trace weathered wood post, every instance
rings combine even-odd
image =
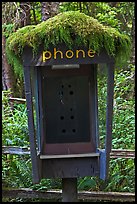
[[[62,178],[62,202],[77,202],[77,178]]]

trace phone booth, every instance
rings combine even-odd
[[[25,82],[26,96],[28,115],[31,155],[32,159],[33,175],[34,184],[38,182],[43,178],[74,178],[88,176],[97,176],[102,179],[106,179],[108,173],[109,159],[111,149],[112,133],[112,121],[113,99],[114,73],[114,59],[109,57],[105,51],[102,51],[98,56],[94,50],[83,47],[75,47],[72,49],[68,49],[65,44],[61,44],[55,47],[51,45],[49,50],[45,50],[41,47],[39,50],[39,54],[34,58],[31,49],[24,49],[23,60]],[[99,143],[98,116],[98,103],[97,80],[97,66],[101,63],[105,63],[108,69],[107,94],[106,125],[105,149],[99,149]],[[34,106],[35,107],[35,121],[34,119]],[[33,99],[35,102],[35,106],[33,104]]]
[[[109,162],[112,140],[113,95],[114,89],[114,68],[117,60],[123,62],[128,59],[130,51],[130,39],[125,35],[120,33],[113,28],[108,27],[101,24],[95,19],[79,12],[73,11],[61,13],[50,19],[37,25],[30,25],[20,29],[11,35],[7,40],[7,54],[9,57],[10,63],[18,69],[23,65],[26,98],[28,118],[28,123],[33,179],[33,183],[39,183],[42,178],[61,178],[63,187],[67,193],[67,201],[69,201],[73,193],[68,194],[72,189],[76,192],[76,181],[78,177],[93,176],[97,176],[104,180],[107,178],[109,170]],[[99,125],[97,73],[98,65],[103,64],[107,67],[107,86],[106,109],[106,120],[104,148],[101,148],[100,143]],[[73,187],[72,183],[75,183],[75,190]]]

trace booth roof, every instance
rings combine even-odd
[[[37,25],[30,25],[19,29],[14,33],[7,39],[6,50],[7,55],[9,63],[14,66],[15,72],[18,72],[19,67],[21,67],[21,57],[23,50],[25,46],[31,47],[34,53],[36,53],[41,45],[43,45],[44,49],[48,49],[51,44],[55,46],[61,43],[65,43],[70,50],[74,46],[83,46],[90,48],[94,50],[99,54],[104,48],[109,55],[114,57],[116,61],[116,65],[119,66],[123,65],[129,58],[131,50],[131,43],[130,38],[126,35],[121,33],[113,27],[105,26],[98,22],[99,21],[78,11],[67,11],[69,12],[64,12],[57,15]]]

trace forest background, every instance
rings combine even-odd
[[[122,68],[116,67],[115,74],[114,105],[112,149],[135,149],[135,3],[133,2],[2,2],[2,146],[12,146],[29,147],[29,142],[27,122],[26,104],[13,104],[9,102],[9,97],[25,98],[24,83],[23,78],[19,75],[17,75],[13,67],[8,62],[6,54],[6,42],[8,37],[22,27],[29,25],[36,25],[54,16],[59,13],[67,11],[80,11],[96,19],[104,25],[108,25],[116,29],[120,32],[126,34],[130,37],[132,44],[131,56],[126,65]],[[81,190],[109,191],[128,192],[135,192],[135,174],[134,159],[129,159],[118,158],[110,160],[110,171],[108,180],[105,182],[95,177],[78,178],[78,189]],[[61,189],[61,179],[43,179],[40,184],[32,185],[31,170],[31,163],[30,156],[2,155],[2,187],[29,188],[40,190],[53,189]],[[106,75],[102,72],[98,76],[99,104],[99,132],[101,141],[102,143],[105,135],[105,112],[106,86]]]

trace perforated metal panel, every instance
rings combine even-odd
[[[45,138],[46,143],[63,143],[86,142],[90,141],[89,126],[89,99],[88,76],[70,76],[68,77],[47,77],[44,82],[45,104],[45,115],[46,121],[45,119],[46,131],[46,140]]]

